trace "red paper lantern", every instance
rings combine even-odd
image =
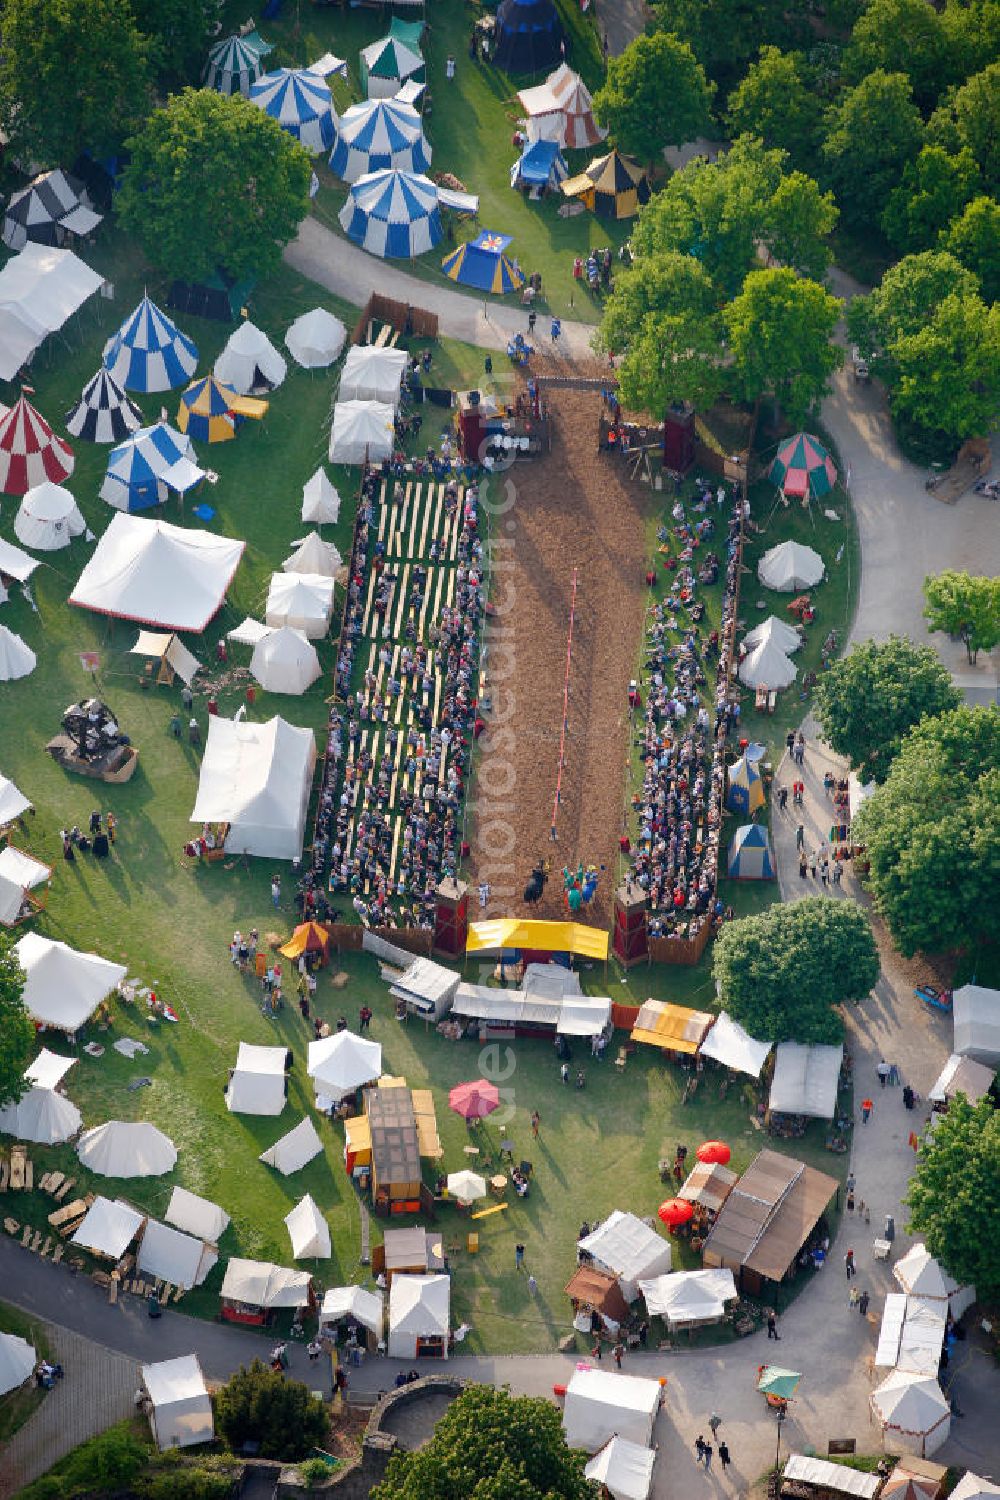
[[[658,1210],[658,1217],[671,1231],[692,1219],[694,1210],[690,1202],[676,1197],[662,1202]]]
[[[697,1147],[696,1156],[701,1163],[727,1165],[731,1157],[731,1151],[728,1145],[724,1142],[716,1140],[710,1140]]]

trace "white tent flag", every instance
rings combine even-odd
[[[325,1259],[331,1256],[331,1242],[329,1226],[311,1195],[306,1194],[284,1218],[291,1242],[293,1258],[297,1260],[314,1258]]]

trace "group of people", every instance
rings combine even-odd
[[[88,830],[85,834],[75,823],[70,829],[61,829],[60,834],[62,840],[64,861],[75,862],[76,852],[92,852],[96,858],[107,858],[111,847],[115,843],[117,826],[115,815],[110,810],[104,815],[98,810],[93,810],[89,819]]]

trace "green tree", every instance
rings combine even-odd
[[[606,80],[593,98],[594,112],[599,122],[611,131],[621,149],[648,163],[659,157],[665,145],[680,145],[698,136],[708,126],[714,90],[690,46],[673,35],[660,32],[637,37],[620,56],[609,58]]]
[[[35,1036],[34,1025],[23,1003],[25,975],[19,964],[14,948],[15,939],[9,932],[0,932],[0,1110],[20,1099],[27,1087],[23,1074],[30,1060]]]
[[[879,223],[891,192],[909,161],[915,160],[923,142],[923,122],[912,100],[910,81],[903,73],[889,74],[879,68],[850,90],[830,109],[825,120],[826,135],[821,148],[822,160],[846,221],[858,227]]]
[[[916,160],[906,164],[900,183],[890,194],[882,222],[887,239],[897,249],[903,252],[919,252],[936,244],[941,234],[963,210],[976,191],[979,177],[978,168],[968,147],[953,155],[937,145],[925,145]]]
[[[789,268],[753,271],[745,279],[742,291],[723,311],[733,358],[744,395],[751,402],[767,392],[773,394],[794,426],[801,423],[829,388],[829,378],[844,360],[842,350],[831,342],[842,304],[818,283],[798,276]]]
[[[993,197],[1000,197],[1000,63],[996,61],[969,79],[949,96],[931,118],[928,128],[930,138],[952,151],[966,145],[971,151],[982,173],[984,190]]]
[[[858,83],[879,69],[887,74],[905,74],[912,83],[914,99],[922,109],[930,110],[946,87],[961,80],[964,49],[959,47],[951,29],[944,26],[938,12],[924,0],[871,0],[858,19],[844,57],[844,73],[849,82]]]
[[[918,647],[906,638],[894,635],[883,641],[870,640],[854,646],[848,655],[834,662],[816,685],[814,706],[826,742],[857,771],[862,781],[884,782],[906,733],[927,715],[936,715],[958,706],[961,700],[949,674],[931,647]]]
[[[891,386],[896,380],[892,351],[900,340],[920,331],[946,297],[976,295],[979,288],[975,277],[954,256],[942,251],[926,251],[905,257],[887,271],[878,287],[868,297],[855,297],[849,305],[847,319],[850,336],[861,345],[866,355],[876,363],[877,373]]]
[[[512,1397],[508,1390],[475,1385],[465,1389],[453,1402],[438,1423],[431,1441],[416,1452],[397,1452],[390,1460],[384,1481],[372,1491],[372,1500],[503,1500],[590,1500],[594,1490],[583,1474],[584,1456],[569,1449],[564,1441],[558,1409],[548,1400],[534,1397]]]
[[[736,84],[762,45],[781,42],[798,29],[793,23],[793,7],[776,0],[654,0],[653,8],[659,25],[666,31],[676,34],[690,44],[709,77],[717,81],[726,92]]]
[[[929,1250],[960,1284],[974,1284],[981,1304],[990,1305],[1000,1298],[1000,1249],[995,1230],[1000,1217],[1000,1115],[989,1096],[972,1105],[962,1093],[951,1101],[946,1113],[938,1118],[934,1132],[923,1137],[905,1201],[911,1213],[907,1231],[921,1234]]]
[[[213,91],[188,89],[170,99],[165,108],[156,111],[129,144],[131,156],[116,203],[122,224],[136,234],[151,261],[168,273],[196,280],[222,267],[234,276],[264,275],[278,267],[282,250],[307,212],[311,168],[308,154],[273,120],[240,95],[224,96]]]
[[[945,434],[955,447],[967,438],[991,433],[1000,417],[1000,305],[987,306],[977,294],[951,295],[937,307],[925,327],[897,341],[891,354],[899,377],[890,394],[890,405],[895,421],[918,434]]]
[[[946,570],[939,574],[927,576],[924,582],[925,607],[924,614],[930,632],[944,632],[962,639],[966,647],[969,664],[975,664],[980,650],[991,651],[1000,641],[1000,579],[995,577],[973,576],[966,572]]]
[[[1000,881],[1000,709],[963,707],[921,722],[905,738],[884,784],[863,804],[852,826],[852,837],[866,846],[871,894],[898,947],[908,957],[919,951],[961,950],[995,937]]]
[[[81,152],[88,149],[98,158],[113,154],[146,113],[150,99],[149,66],[150,43],[138,30],[128,0],[5,0],[0,9],[0,126],[8,134],[10,155],[52,167],[69,167]]]
[[[248,1367],[241,1367],[218,1393],[215,1399],[216,1425],[230,1447],[238,1452],[247,1441],[259,1442],[261,1457],[292,1461],[306,1457],[312,1448],[322,1444],[327,1435],[328,1421],[323,1402],[311,1395],[307,1386],[270,1369],[258,1359]]]
[[[761,913],[724,924],[713,948],[713,971],[723,1007],[754,1036],[776,1041],[835,1044],[843,1039],[843,1021],[835,1006],[864,998],[879,979],[879,958],[871,928],[864,911],[854,903],[821,897],[771,906]]]
[[[944,232],[941,238],[942,246],[976,276],[980,284],[983,299],[988,303],[1000,302],[1000,202],[985,196],[979,196],[967,204],[963,212]]]
[[[202,70],[213,24],[218,18],[218,6],[214,0],[130,0],[139,29],[151,39],[153,64],[159,77],[167,84],[174,86],[197,82]]]
[[[829,239],[839,219],[839,211],[831,194],[822,192],[814,180],[801,172],[797,171],[782,176],[767,207],[767,221],[764,241],[773,258],[807,276],[820,279],[825,275],[830,263]]]
[[[956,59],[961,59],[960,76],[966,78],[981,70],[1000,56],[1000,0],[946,0],[940,19],[949,35]]]
[[[816,102],[807,78],[802,54],[784,53],[776,46],[765,46],[727,102],[727,125],[732,138],[744,134],[762,139],[766,146],[786,151],[791,161],[804,166],[812,162],[818,139]]]
[[[668,252],[638,259],[632,269],[618,276],[606,306],[596,342],[599,349],[623,356],[618,371],[622,402],[630,409],[660,414],[675,400],[706,408],[713,402],[722,387],[722,324],[712,283],[703,266],[692,257]]]

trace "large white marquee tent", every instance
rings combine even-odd
[[[400,400],[402,384],[407,369],[409,357],[405,349],[360,345],[350,348],[344,363],[339,387],[338,400],[376,401],[396,406]]]
[[[236,1064],[225,1095],[229,1112],[270,1116],[280,1115],[285,1106],[286,1096],[285,1066],[287,1058],[287,1049],[240,1042]]]
[[[822,580],[825,570],[823,559],[814,549],[792,540],[786,540],[769,549],[760,560],[758,567],[758,577],[765,586],[779,592],[790,592],[814,587]]]
[[[615,1209],[611,1214],[580,1242],[579,1247],[590,1256],[594,1264],[617,1278],[622,1294],[629,1303],[639,1296],[639,1282],[643,1279],[652,1279],[671,1270],[672,1259],[670,1243],[633,1214]]]
[[[150,1422],[157,1446],[162,1450],[211,1442],[214,1437],[214,1424],[211,1400],[196,1353],[142,1366],[143,1384],[152,1404]]]
[[[394,441],[394,409],[391,404],[366,401],[338,401],[334,407],[329,446],[329,458],[332,463],[351,465],[380,462],[392,455]]]
[[[116,1178],[131,1178],[159,1176],[171,1171],[177,1160],[177,1152],[171,1140],[155,1126],[145,1121],[126,1122],[113,1120],[85,1131],[78,1142],[77,1154],[82,1164],[98,1175]]]
[[[87,299],[100,288],[104,279],[69,250],[28,242],[20,252],[9,260],[0,273],[0,380],[11,381],[48,335],[59,330]]]
[[[391,1358],[412,1359],[419,1356],[423,1340],[440,1341],[440,1356],[447,1359],[450,1312],[450,1276],[437,1274],[423,1275],[399,1273],[392,1276],[389,1299],[388,1330],[388,1353]]]
[[[324,638],[329,628],[333,610],[334,584],[333,578],[319,573],[295,572],[275,572],[271,577],[265,608],[265,623],[275,629],[287,627],[300,631],[311,640]]]
[[[174,630],[201,632],[220,607],[243,554],[245,542],[130,514],[116,513],[71,593],[69,603],[101,613]]]
[[[27,978],[23,993],[24,1004],[35,1020],[51,1027],[71,1032],[83,1025],[99,1004],[126,976],[126,967],[101,958],[95,954],[79,952],[58,941],[28,932],[16,944],[14,950]]]
[[[310,1298],[311,1278],[308,1272],[294,1270],[272,1264],[233,1257],[228,1262],[221,1290],[222,1299],[266,1309],[293,1308],[307,1305]]]
[[[190,819],[197,823],[218,823],[230,825],[224,847],[231,853],[292,860],[301,856],[316,753],[313,731],[288,724],[278,716],[262,724],[212,717],[201,767],[198,794]]]
[[[836,1112],[839,1076],[843,1058],[843,1047],[783,1042],[776,1048],[774,1071],[769,1100],[769,1111],[831,1120]]]

